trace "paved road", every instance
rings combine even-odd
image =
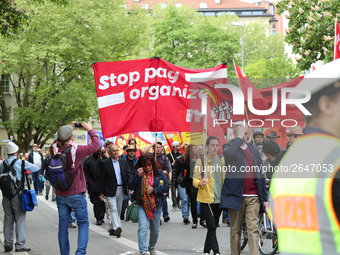
[[[33,212],[28,212],[27,215],[26,245],[33,250],[28,254],[36,255],[50,255],[59,254],[58,237],[58,216],[56,203],[51,201],[46,201],[44,196],[38,196],[38,205]],[[203,246],[206,234],[206,229],[200,226],[196,229],[191,229],[191,224],[187,225],[183,224],[180,210],[175,212],[170,211],[170,216],[171,220],[161,226],[160,234],[157,245],[157,250],[159,255],[171,254],[178,255],[202,254],[203,250]],[[87,197],[90,225],[90,236],[87,250],[87,254],[99,254],[104,255],[108,254],[119,255],[138,254],[138,247],[137,232],[138,224],[130,222],[122,222],[122,228],[123,230],[121,238],[117,238],[108,234],[108,225],[106,223],[101,226],[96,226],[92,205]],[[217,231],[221,254],[230,254],[229,238],[230,230],[225,224],[221,224]],[[77,228],[73,229],[69,229],[69,233],[71,250],[71,254],[74,254],[77,247]],[[0,205],[0,219],[3,223],[3,209]],[[3,233],[0,233],[1,244],[3,244]],[[246,247],[242,254],[248,254],[248,248]],[[171,200],[167,201],[171,209]],[[0,248],[0,252],[4,253],[4,249]],[[15,254],[26,254],[28,253],[12,253]],[[0,226],[0,232],[2,232],[2,226]],[[1,193],[0,198],[2,200]]]

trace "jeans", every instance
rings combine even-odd
[[[223,210],[223,214],[222,218],[228,222],[229,223],[230,222],[229,215],[227,210]]]
[[[160,221],[162,210],[160,206],[153,210],[153,213],[154,219],[150,220],[147,217],[144,207],[140,206],[139,205],[138,216],[138,222],[139,226],[138,233],[138,242],[140,254],[141,253],[145,251],[148,251],[150,247],[155,247],[158,239],[160,227]],[[150,222],[150,234],[149,247],[147,247],[147,236],[149,225]]]
[[[164,196],[163,204],[162,208],[163,214],[163,218],[168,217],[169,215],[168,211],[167,196]]]
[[[40,177],[40,171],[36,172],[32,172],[32,175],[34,187],[35,193],[37,194],[42,192],[42,183]]]
[[[197,201],[197,214],[200,215],[201,215],[201,211],[200,202]]]
[[[182,188],[179,184],[178,187],[178,192],[180,196],[181,200],[181,205],[182,215],[183,219],[188,218],[189,218],[189,204],[188,197],[186,193],[186,188]]]
[[[60,252],[61,255],[69,255],[70,251],[69,239],[68,234],[68,230],[70,215],[73,208],[77,222],[78,228],[78,247],[75,254],[86,254],[86,250],[89,237],[89,222],[88,217],[87,202],[84,193],[80,193],[75,195],[67,196],[56,196],[56,200],[58,209],[59,221],[59,229],[58,236]]]
[[[174,188],[176,189],[171,189],[172,206],[174,209],[174,207],[178,207],[179,197],[176,191],[177,187]],[[179,191],[178,192],[179,194]]]
[[[212,249],[214,253],[215,254],[219,253],[219,247],[216,234],[216,230],[220,215],[222,211],[219,207],[219,204],[211,204],[201,203],[201,213],[203,213],[206,220],[207,229],[207,233],[205,241],[203,253],[209,253]]]
[[[69,224],[72,223],[76,223],[76,219],[74,210],[72,208],[71,214],[70,212]]]

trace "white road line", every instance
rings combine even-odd
[[[107,238],[111,241],[113,241],[121,244],[136,250],[138,251],[138,243],[130,240],[123,237],[112,239],[112,236],[108,235],[108,234],[107,230],[104,229],[95,225],[92,223],[90,223],[90,225],[89,229]],[[56,203],[51,202],[47,202],[45,199],[45,196],[37,196],[37,198],[39,201],[44,203],[56,211],[58,211]],[[157,254],[160,255],[168,255],[165,253],[157,250]]]

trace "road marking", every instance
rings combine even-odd
[[[112,239],[112,236],[108,235],[108,234],[107,230],[97,226],[92,223],[90,223],[89,229],[107,238],[111,241],[113,241],[121,244],[136,250],[138,251],[139,250],[137,241],[135,242],[123,237]],[[56,211],[58,211],[56,203],[46,201],[44,196],[37,196],[38,201],[39,200],[50,207]],[[168,255],[165,253],[157,250],[157,254],[160,255]]]

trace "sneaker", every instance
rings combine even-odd
[[[183,223],[185,224],[189,224],[190,222],[188,218],[184,218]]]
[[[168,216],[164,218],[164,222],[168,222],[170,219],[170,217]]]
[[[177,210],[177,206],[174,206],[172,210],[174,212],[178,211]]]
[[[76,224],[77,223],[73,222],[69,224],[69,228],[76,228]]]
[[[122,231],[121,227],[119,227],[115,230],[117,238],[120,238],[121,236]]]
[[[102,220],[98,219],[97,218],[96,225],[102,225]]]
[[[13,249],[13,247],[9,246],[5,246],[5,252],[11,252]]]
[[[107,232],[109,232],[109,235],[115,236],[116,235],[116,231],[112,229],[111,229]]]
[[[155,247],[150,247],[149,251],[150,253],[150,255],[157,255]]]
[[[15,252],[27,252],[31,251],[31,249],[27,247],[23,247],[21,248],[17,248],[16,247]]]

